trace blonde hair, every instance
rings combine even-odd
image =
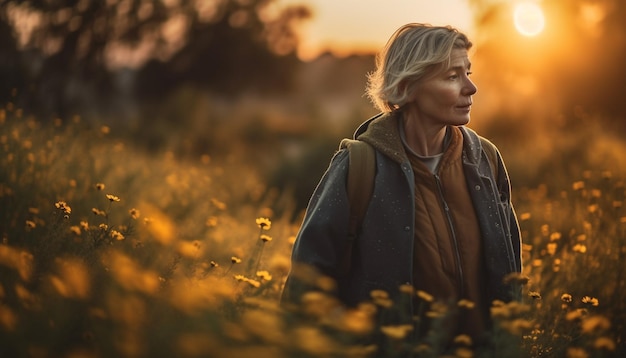
[[[374,105],[383,112],[390,112],[401,107],[409,101],[416,83],[433,69],[440,67],[448,68],[452,49],[459,48],[469,50],[472,45],[466,35],[449,26],[434,26],[426,24],[410,23],[399,28],[391,37],[384,48],[376,57],[376,70],[368,75],[367,95]]]

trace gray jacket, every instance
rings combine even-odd
[[[336,153],[314,192],[309,204],[292,252],[292,265],[304,264],[311,265],[323,274],[335,279],[338,284],[337,296],[345,303],[351,305],[370,298],[370,291],[377,289],[386,290],[392,298],[397,297],[399,286],[413,283],[414,222],[415,218],[414,197],[414,177],[410,162],[401,148],[379,147],[375,145],[377,167],[373,194],[363,222],[361,233],[354,244],[348,240],[349,220],[349,205],[346,187],[349,159],[347,149],[341,149]],[[469,128],[461,127],[464,138],[463,161],[466,179],[484,242],[484,253],[487,275],[488,299],[509,301],[517,295],[517,288],[503,283],[503,279],[507,274],[521,272],[521,241],[518,223],[511,203],[509,178],[503,162],[498,151],[497,160],[498,164],[496,180],[477,134]],[[354,137],[366,141],[373,136],[390,134],[375,129],[383,122],[395,120],[393,115],[378,115],[363,123],[356,132]],[[305,286],[294,275],[289,274],[283,293],[283,300],[294,301]],[[353,245],[349,274],[342,275],[342,263],[349,245]]]

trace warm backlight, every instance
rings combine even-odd
[[[542,9],[538,4],[531,2],[523,2],[516,5],[514,9],[514,21],[515,27],[519,33],[525,36],[536,36],[543,31],[545,24],[545,18]]]

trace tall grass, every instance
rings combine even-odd
[[[0,357],[87,357],[283,357],[370,356],[383,346],[390,355],[416,351],[422,356],[438,356],[435,332],[421,343],[410,342],[411,326],[379,326],[375,318],[396,306],[383,292],[373,292],[372,301],[350,310],[340,310],[333,299],[321,293],[308,294],[298,316],[284,311],[277,305],[281,287],[288,270],[291,245],[299,223],[292,211],[277,215],[272,207],[290,199],[271,192],[253,168],[205,155],[180,161],[171,152],[146,153],[116,136],[108,127],[82,123],[79,118],[60,120],[45,125],[9,105],[0,111]],[[626,353],[626,317],[625,296],[626,215],[623,207],[626,191],[622,174],[589,165],[589,170],[568,181],[551,182],[550,172],[544,176],[545,185],[517,190],[515,199],[524,238],[524,274],[528,276],[523,303],[494,303],[491,313],[498,326],[492,338],[503,356],[620,357]],[[444,315],[447,308],[431,303],[428,294],[401,287],[408,297],[418,295],[435,319]],[[467,337],[456,337],[453,357],[481,356],[469,348]],[[364,344],[362,337],[377,335],[378,345]],[[316,278],[322,287],[327,283]]]

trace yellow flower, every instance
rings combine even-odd
[[[211,216],[206,220],[205,225],[208,227],[216,227],[218,224],[218,218],[215,216]]]
[[[408,333],[413,330],[413,326],[408,324],[403,325],[389,326],[381,326],[380,330],[384,334],[390,338],[400,340],[406,337]]]
[[[83,230],[87,230],[89,229],[89,225],[87,221],[81,221],[79,225],[80,225],[80,226]]]
[[[536,299],[541,299],[541,294],[538,292],[534,291],[530,291],[528,294],[531,298]]]
[[[114,195],[110,194],[106,194],[106,198],[111,202],[119,202],[120,200],[120,198]]]
[[[121,232],[115,230],[111,230],[110,234],[113,239],[120,241],[125,239],[125,238]]]
[[[272,280],[272,276],[270,275],[268,271],[258,271],[256,274],[256,276],[261,278],[265,281],[270,281]]]
[[[271,237],[267,235],[261,235],[260,238],[264,243],[272,240],[272,237]]]
[[[530,219],[531,217],[531,213],[526,212],[521,214],[520,215],[519,220],[521,221],[525,221]]]
[[[597,298],[594,298],[589,296],[585,296],[582,298],[582,302],[588,304],[589,304],[593,306],[598,306],[599,304],[599,302]]]
[[[590,333],[596,331],[605,331],[611,328],[611,322],[607,317],[598,315],[594,315],[584,319],[581,325],[582,331],[584,333]]]
[[[140,211],[138,209],[132,208],[133,209],[129,210],[129,215],[130,213],[131,218],[136,220],[137,219],[140,217]]]
[[[548,254],[553,255],[556,253],[557,245],[556,243],[551,243],[547,244],[547,250]]]
[[[78,226],[71,226],[70,228],[70,232],[74,233],[76,235],[81,235],[81,228]]]
[[[101,183],[97,183],[95,186],[96,189],[100,191],[104,190],[105,186],[105,184]]]
[[[584,245],[580,244],[577,244],[573,247],[573,251],[581,253],[585,253],[587,251],[587,247]]]
[[[614,341],[611,339],[607,337],[600,337],[595,340],[595,341],[593,345],[595,349],[603,349],[611,351],[613,351],[616,349],[616,345]]]
[[[458,307],[470,309],[472,309],[475,307],[475,303],[469,300],[465,299],[462,299],[457,303]]]
[[[211,200],[212,205],[216,207],[218,210],[222,210],[222,211],[226,209],[227,207],[225,203],[217,199],[213,198]]]
[[[571,294],[565,293],[561,295],[561,300],[564,302],[568,303],[572,302],[572,298]]]
[[[63,201],[58,201],[60,202],[55,203],[55,207],[60,210],[64,212],[67,216],[68,215],[71,213],[71,208],[67,203]]]
[[[96,208],[92,208],[92,213],[93,213],[98,216],[101,216],[106,217],[106,212],[98,209]]]
[[[467,346],[471,346],[472,344],[472,340],[470,336],[465,334],[461,334],[463,335],[457,335],[454,339],[454,343]]]
[[[417,296],[421,299],[426,302],[431,302],[434,300],[433,296],[424,291],[420,290],[417,290]]]
[[[214,261],[210,261],[211,268],[212,267],[218,267],[219,265],[218,263]]]
[[[36,223],[34,221],[30,220],[26,220],[26,229],[28,230],[32,229],[36,227]]]
[[[256,224],[263,230],[269,230],[271,227],[271,222],[269,218],[263,218],[261,217],[256,219]]]
[[[576,181],[578,182],[574,182],[572,186],[573,190],[577,190],[576,191],[584,189],[585,185],[586,184],[582,181]]]
[[[231,261],[233,264],[237,264],[242,262],[243,261],[239,258],[234,256],[231,257]]]
[[[106,231],[108,229],[108,225],[103,223],[99,225],[99,228],[104,231]]]

